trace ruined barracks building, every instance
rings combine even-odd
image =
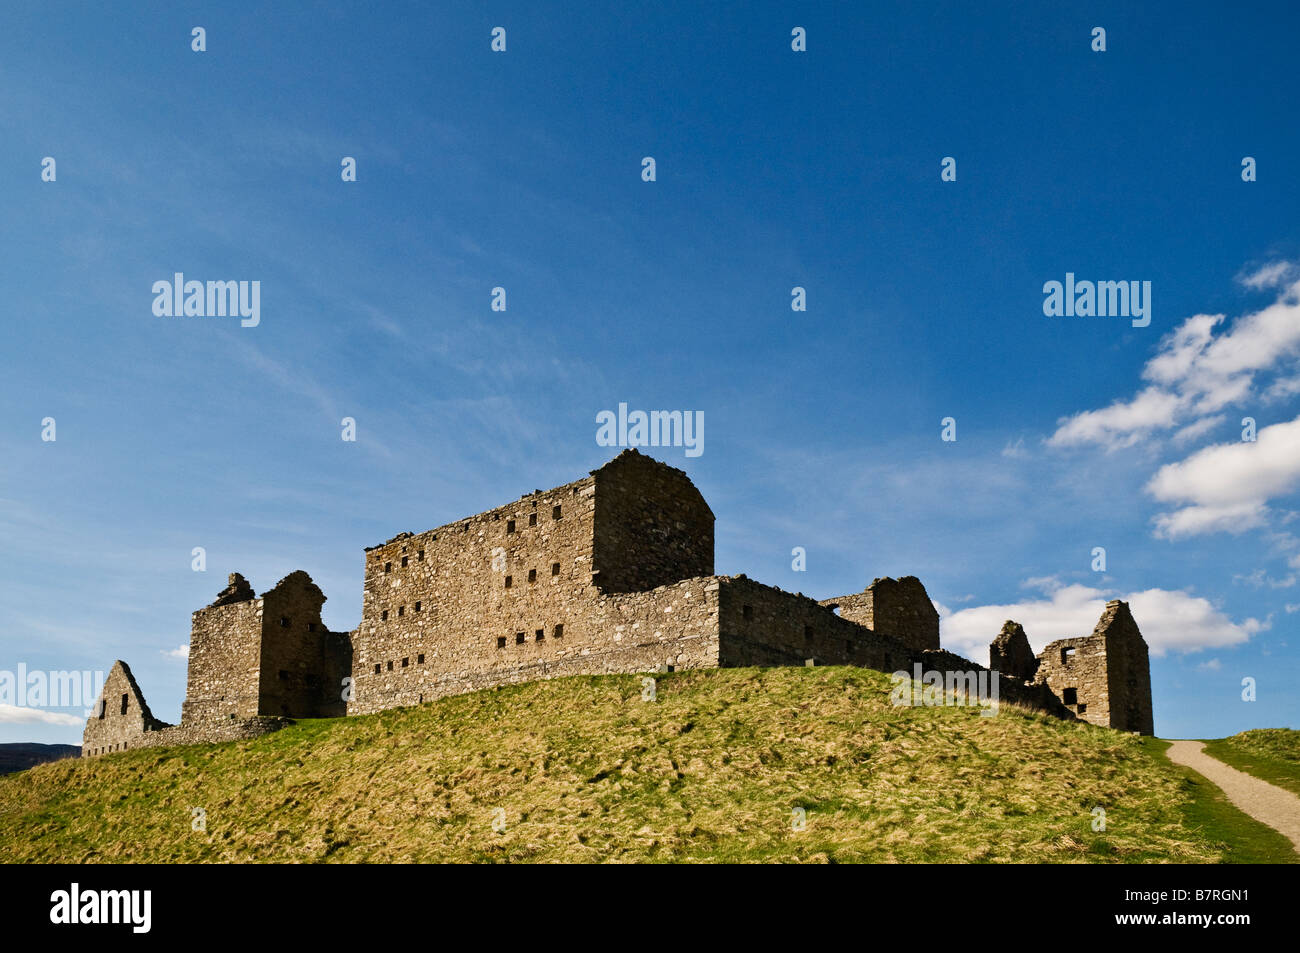
[[[179,726],[155,720],[126,663],[116,662],[84,730],[84,756],[149,745],[229,740],[263,734],[295,718],[367,713],[508,683],[575,674],[630,673],[722,666],[857,665],[892,672],[920,663],[927,670],[981,670],[980,666],[940,649],[938,614],[918,578],[877,579],[861,593],[820,601],[738,576],[714,576],[714,515],[686,473],[629,449],[585,478],[419,534],[403,533],[365,552],[363,616],[353,632],[330,632],[320,618],[325,596],[304,571],[293,572],[259,597],[238,572],[212,604],[193,613],[186,697]],[[1124,602],[1112,602],[1092,636],[1053,643],[1036,659],[1021,628],[1009,622],[990,650],[1002,698],[1111,727],[1153,733],[1146,645]]]

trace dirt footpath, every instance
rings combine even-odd
[[[1296,850],[1300,853],[1300,797],[1276,786],[1235,769],[1204,753],[1204,742],[1188,740],[1174,740],[1167,752],[1172,761],[1191,768],[1221,788],[1232,804],[1253,818],[1275,829],[1290,839]]]

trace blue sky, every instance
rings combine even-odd
[[[1128,598],[1151,647],[1157,733],[1203,738],[1297,722],[1300,515],[1300,129],[1294,121],[1294,5],[1098,4],[1074,10],[959,4],[593,5],[317,5],[308,13],[172,3],[116,8],[10,3],[0,15],[0,270],[6,310],[0,400],[0,670],[100,670],[127,659],[158,717],[179,720],[190,616],[241,570],[260,592],[301,567],[327,592],[326,623],[347,630],[360,621],[362,548],[579,477],[617,452],[596,444],[596,413],[618,407],[703,411],[705,453],[655,452],[691,475],[718,516],[716,568],[824,598],[860,589],[876,575],[918,574],[943,612],[943,643],[979,661],[1005,617],[1023,622],[1034,644],[1090,632],[1106,598]],[[261,320],[154,316],[152,285],[181,271],[189,278],[261,281]],[[1070,272],[1082,279],[1151,281],[1152,321],[1043,315],[1043,285]],[[78,718],[0,710],[0,740],[80,741]],[[357,182],[340,181],[341,157],[357,158]],[[489,50],[492,27],[506,27],[507,51]],[[807,29],[807,52],[790,50],[792,27]],[[942,157],[957,159],[957,181],[940,181]],[[791,311],[792,287],[807,289],[808,311]],[[1260,439],[1242,442],[1242,417],[1255,417]],[[792,547],[807,548],[807,572],[791,570]],[[1242,182],[1242,157],[1257,159],[1258,181]],[[192,27],[206,28],[207,52],[191,51]],[[357,441],[340,440],[342,417],[356,418]],[[941,441],[941,418],[957,420],[957,441]],[[207,572],[190,570],[194,546],[206,548]],[[642,157],[656,158],[656,182],[641,180]],[[1090,49],[1094,26],[1107,29],[1106,52]],[[43,157],[56,159],[57,181],[41,181]],[[489,308],[496,286],[507,289],[507,311]],[[1241,700],[1244,677],[1257,680],[1257,701]],[[1106,547],[1106,572],[1091,570],[1095,546]],[[55,418],[57,440],[41,441],[43,418]]]

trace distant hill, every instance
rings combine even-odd
[[[1196,782],[1163,755],[1164,742],[1006,706],[992,718],[965,707],[894,707],[887,674],[853,667],[687,670],[656,676],[652,694],[640,676],[570,677],[487,690],[365,716],[300,721],[274,734],[225,744],[141,749],[48,764],[0,780],[0,862],[480,861],[1107,862],[1164,861],[1199,863],[1230,859],[1230,847],[1206,824],[1189,820]],[[1105,830],[1095,830],[1097,807],[1105,810]]]
[[[0,743],[0,775],[21,771],[39,764],[64,758],[75,758],[80,756],[81,748],[75,745],[28,743]]]

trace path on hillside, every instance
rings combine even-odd
[[[1166,753],[1173,762],[1192,768],[1220,788],[1235,806],[1253,818],[1273,828],[1288,838],[1300,853],[1300,797],[1288,791],[1231,767],[1204,753],[1204,741],[1174,740]]]

